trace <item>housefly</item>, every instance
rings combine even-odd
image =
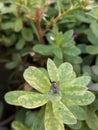
[[[51,85],[51,91],[52,89],[53,93],[57,93],[58,91],[58,86],[56,82],[54,81],[52,82],[51,83],[52,87]]]

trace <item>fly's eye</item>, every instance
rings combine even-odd
[[[58,87],[56,82],[54,81],[50,84],[52,84],[52,88],[51,88],[53,92],[53,93],[57,93],[58,91]]]

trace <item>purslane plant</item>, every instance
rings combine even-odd
[[[42,106],[46,104],[45,117],[44,123],[45,125],[45,130],[55,130],[53,129],[59,130],[63,130],[64,128],[63,123],[68,124],[75,124],[77,123],[77,119],[84,120],[85,120],[85,111],[79,106],[82,106],[87,105],[93,102],[95,98],[92,92],[87,91],[87,87],[86,87],[90,81],[90,77],[88,76],[86,76],[76,77],[75,73],[71,64],[66,62],[61,64],[58,68],[56,66],[54,62],[50,59],[48,59],[47,64],[47,68],[49,76],[49,78],[41,71],[38,68],[31,66],[26,69],[23,75],[25,80],[34,88],[38,91],[13,91],[9,92],[5,95],[5,99],[7,102],[7,103],[18,106],[21,106],[25,108],[31,109],[36,108]],[[84,114],[84,118],[83,116]]]

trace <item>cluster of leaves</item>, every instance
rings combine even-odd
[[[38,129],[32,128],[32,129],[36,130],[42,128],[40,129],[44,129],[44,126],[45,126],[45,130],[53,130],[55,129],[60,130],[58,129],[63,130],[64,128],[63,123],[68,124],[75,124],[77,123],[77,119],[80,120],[85,120],[86,118],[86,114],[85,110],[81,107],[79,106],[87,105],[94,101],[94,96],[91,92],[87,91],[87,89],[86,87],[90,80],[90,77],[86,76],[83,76],[76,78],[75,72],[74,72],[72,67],[71,64],[67,63],[63,63],[57,68],[53,61],[49,59],[47,63],[48,75],[49,73],[49,80],[48,78],[44,73],[35,67],[29,67],[29,68],[25,70],[24,75],[25,80],[34,88],[38,91],[37,92],[17,91],[8,92],[5,96],[6,101],[10,104],[20,106],[31,109],[34,108],[42,106],[45,104],[45,118],[43,122],[45,124],[43,127],[42,123],[36,128]],[[56,86],[52,86],[51,83],[54,81],[59,84]],[[43,117],[42,115],[41,119]],[[53,88],[56,87],[58,88]]]
[[[98,20],[98,12],[97,3],[92,4],[93,0],[74,0],[76,1],[68,0],[46,0],[0,0],[0,55],[0,62],[4,62],[6,69],[13,69],[10,76],[10,82],[17,83],[17,82],[24,83],[22,76],[24,69],[24,78],[29,85],[31,86],[30,91],[16,90],[12,92],[7,93],[5,96],[6,101],[10,104],[27,108],[19,110],[16,115],[16,120],[12,122],[12,128],[16,130],[55,130],[55,129],[60,130],[66,129],[67,130],[98,130],[98,93],[97,95],[98,87],[98,48],[97,42],[98,38],[97,34]],[[1,100],[0,105],[0,117],[2,120],[4,105]],[[52,58],[47,61],[47,68],[48,72],[45,70],[46,62],[48,58]],[[8,128],[4,127],[0,127],[3,130],[8,130]],[[94,95],[87,90],[94,91]],[[31,111],[27,109],[29,109],[34,109]],[[14,90],[11,87],[10,90]],[[35,68],[39,66],[40,68]],[[26,66],[28,68],[25,70]]]
[[[48,40],[49,45],[39,45],[39,44],[34,46],[33,49],[36,52],[42,55],[47,56],[51,56],[53,57],[55,62],[58,64],[62,63],[63,61],[67,61],[71,63],[78,64],[76,63],[81,63],[82,59],[78,56],[81,52],[80,49],[79,49],[75,46],[75,42],[73,38],[73,30],[70,30],[63,34],[62,32],[59,32],[57,28],[54,28],[51,32],[46,35],[46,36]]]

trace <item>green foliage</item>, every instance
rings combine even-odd
[[[25,130],[30,130],[28,128],[21,123],[17,121],[15,121],[14,123],[13,121],[12,128],[14,128],[16,130],[20,130],[24,129]]]
[[[86,112],[80,107],[78,105],[82,106],[83,105],[87,105],[93,102],[95,98],[93,94],[85,89],[90,80],[90,77],[86,76],[76,77],[71,64],[67,63],[63,63],[57,68],[53,61],[50,59],[48,59],[47,64],[47,66],[49,77],[51,81],[51,82],[49,80],[44,73],[37,68],[35,67],[30,67],[25,70],[24,75],[25,80],[34,88],[38,91],[36,92],[16,91],[9,92],[5,95],[5,99],[9,104],[18,105],[27,108],[34,108],[42,106],[47,103],[46,107],[45,116],[45,129],[47,129],[51,130],[55,128],[60,130],[64,127],[60,124],[66,123],[64,124],[75,124],[77,123],[77,119],[82,118],[84,121]],[[53,82],[54,80],[57,85],[56,88],[54,88],[53,84],[50,83]],[[53,113],[55,119],[48,119],[52,116],[49,116]],[[14,124],[12,125],[15,127],[17,127],[17,125],[14,125],[17,124],[18,124],[19,127],[19,123],[16,123]],[[54,125],[50,124],[53,123],[53,120],[55,120]],[[54,89],[57,89],[56,93],[54,90]],[[73,104],[75,105],[73,108]],[[23,126],[21,125],[21,127],[25,127]],[[54,75],[55,73],[56,75],[56,76]],[[68,108],[67,106],[68,104]]]
[[[90,45],[86,47],[87,52],[93,55],[96,54],[98,54],[98,49],[97,51],[98,45]]]
[[[98,89],[98,38],[97,31],[98,25],[98,2],[93,0],[49,0],[1,0],[0,3],[0,75],[1,73],[0,80],[0,130],[7,130],[11,129],[20,130],[78,130],[98,130],[98,93],[97,95]],[[10,124],[10,114],[14,114],[14,121]],[[5,103],[3,97],[6,92],[5,99],[8,104]],[[7,129],[6,117],[9,122]],[[17,107],[10,106],[8,105],[14,105]],[[94,90],[94,93],[89,92]],[[5,70],[3,73],[3,69]]]
[[[54,27],[54,28],[51,32],[47,34],[47,38],[49,42],[49,45],[39,45],[39,44],[34,46],[33,49],[36,52],[42,55],[47,56],[52,56],[53,58],[57,58],[58,60],[62,60],[62,62],[64,61],[68,61],[68,58],[70,61],[70,59],[74,59],[75,56],[76,62],[75,60],[73,61],[71,60],[73,64],[74,63],[80,63],[82,61],[80,57],[77,56],[82,52],[75,46],[75,42],[73,38],[73,30],[70,30],[63,34],[63,33],[58,31],[57,27]]]
[[[98,123],[97,125],[98,119],[98,118],[94,110],[95,109],[90,108],[88,108],[92,110],[92,112],[91,114],[89,109],[87,112],[87,116],[86,121],[90,129],[98,129]]]

